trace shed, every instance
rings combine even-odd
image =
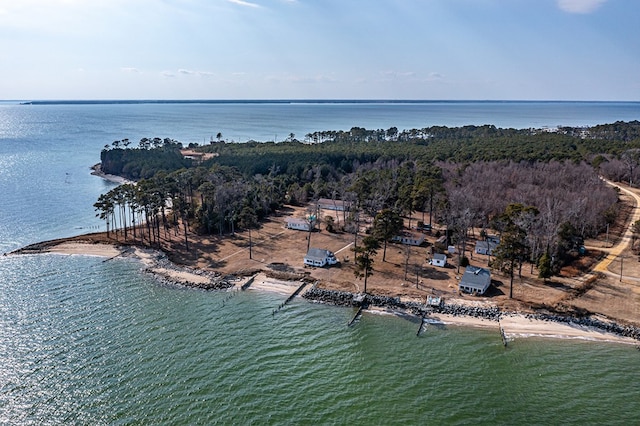
[[[435,266],[443,267],[446,265],[447,261],[447,257],[445,254],[441,253],[434,253],[433,256],[431,264]]]
[[[486,269],[472,266],[468,266],[459,283],[459,291],[474,294],[484,294],[491,284],[491,278],[490,271]]]
[[[315,248],[311,248],[308,252],[304,259],[304,263],[305,265],[322,267],[326,265],[334,265],[338,262],[333,252],[325,249]]]

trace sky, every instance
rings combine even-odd
[[[424,100],[575,100],[640,101],[640,1],[636,0],[0,0],[0,100],[90,99],[401,99]]]

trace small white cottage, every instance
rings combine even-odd
[[[407,231],[403,231],[402,233],[392,238],[392,242],[398,242],[406,245],[419,246],[425,241],[425,235],[418,233],[414,233]]]
[[[287,219],[286,217],[285,227],[288,229],[300,230],[305,231],[309,231],[311,225],[310,221],[307,220],[302,218],[288,217]]]
[[[318,206],[322,209],[338,211],[350,211],[350,203],[346,202],[342,200],[337,200],[322,198],[318,199]]]
[[[441,253],[434,253],[433,256],[431,263],[432,265],[441,267],[445,267],[445,266],[447,262],[447,257],[445,254]]]

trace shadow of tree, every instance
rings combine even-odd
[[[433,267],[428,267],[423,269],[422,276],[425,278],[433,280],[446,280],[450,279],[450,277],[448,273],[437,269]]]

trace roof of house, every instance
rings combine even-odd
[[[489,248],[493,249],[497,247],[500,244],[493,241],[477,241],[475,245],[476,248]]]
[[[446,260],[447,258],[446,254],[440,253],[437,253],[433,254],[433,259],[440,260]]]
[[[322,261],[323,260],[328,256],[329,252],[329,251],[325,249],[315,248],[310,248],[308,252],[305,257],[305,259]]]
[[[460,281],[460,285],[476,289],[481,291],[485,291],[491,283],[490,271],[486,269],[472,266],[468,266]]]
[[[423,233],[413,232],[409,230],[402,230],[399,234],[393,237],[393,239],[397,241],[401,241],[403,239],[411,239],[419,241],[423,241],[426,237]]]
[[[333,205],[340,206],[350,205],[351,203],[346,201],[340,200],[329,199],[325,198],[320,198],[319,200],[318,198],[318,203],[322,205],[326,205],[333,206]]]

